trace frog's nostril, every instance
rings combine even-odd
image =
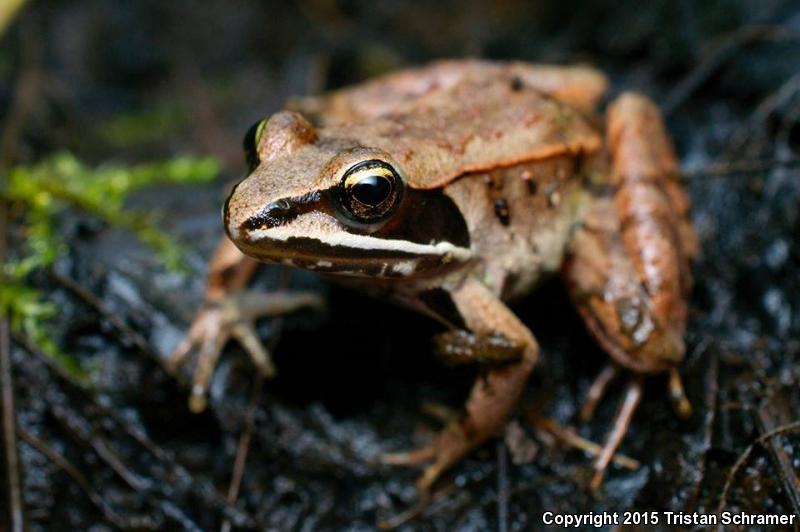
[[[279,199],[267,205],[257,214],[247,219],[242,225],[246,230],[267,229],[285,224],[295,218],[297,214],[294,203],[287,199]]]
[[[272,213],[277,216],[283,216],[288,213],[292,211],[293,204],[289,200],[285,199],[281,199],[267,205],[265,211]]]

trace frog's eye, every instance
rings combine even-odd
[[[346,216],[359,222],[366,223],[375,223],[383,220],[395,212],[400,203],[403,193],[403,182],[393,167],[387,163],[379,160],[367,160],[354,165],[345,172],[338,187],[338,204]]]
[[[258,146],[267,121],[268,120],[264,119],[250,126],[243,139],[243,147],[247,164],[250,172],[251,172],[258,166],[259,162]]]

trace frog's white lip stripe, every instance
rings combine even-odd
[[[293,231],[282,230],[283,228],[256,229],[249,233],[249,238],[253,243],[263,239],[270,240],[287,241],[292,238],[306,238],[319,241],[328,246],[357,249],[393,251],[418,255],[430,255],[445,256],[449,254],[454,260],[465,261],[470,259],[472,255],[471,251],[467,248],[456,246],[449,242],[440,242],[433,244],[421,244],[405,240],[385,239],[349,233],[341,233],[327,234],[311,237],[300,235]]]

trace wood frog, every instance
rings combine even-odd
[[[595,112],[606,91],[607,79],[593,68],[455,59],[395,73],[322,96],[301,99],[253,127],[244,141],[251,172],[232,191],[224,207],[225,239],[211,263],[206,301],[188,335],[171,358],[177,366],[197,347],[200,360],[193,393],[195,409],[199,409],[216,359],[228,338],[239,339],[265,376],[274,372],[268,355],[253,332],[252,322],[259,314],[284,312],[319,302],[307,294],[274,294],[259,298],[242,290],[259,260],[308,269],[416,309],[438,320],[448,329],[436,343],[451,358],[486,362],[486,372],[476,380],[461,418],[449,424],[427,448],[384,457],[388,463],[428,464],[417,485],[425,494],[441,473],[502,430],[539,358],[540,349],[531,331],[506,304],[527,294],[547,275],[560,274],[590,333],[612,359],[590,388],[581,415],[587,419],[617,373],[627,375],[627,388],[601,454],[596,459],[592,487],[598,487],[640,401],[644,377],[665,373],[679,413],[688,415],[689,409],[677,369],[685,353],[684,335],[691,280],[690,262],[697,252],[697,240],[689,219],[689,201],[679,181],[676,158],[658,108],[642,94],[624,93],[607,107],[604,121]]]

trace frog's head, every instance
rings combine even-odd
[[[470,259],[469,236],[465,222],[454,202],[439,189],[421,190],[413,188],[413,178],[406,175],[396,158],[385,150],[360,144],[358,124],[347,130],[348,138],[327,134],[324,128],[316,129],[297,112],[282,111],[254,126],[245,138],[245,149],[252,172],[233,189],[224,207],[224,222],[229,237],[247,255],[264,262],[278,262],[327,273],[356,276],[394,278],[433,274],[455,268]]]

